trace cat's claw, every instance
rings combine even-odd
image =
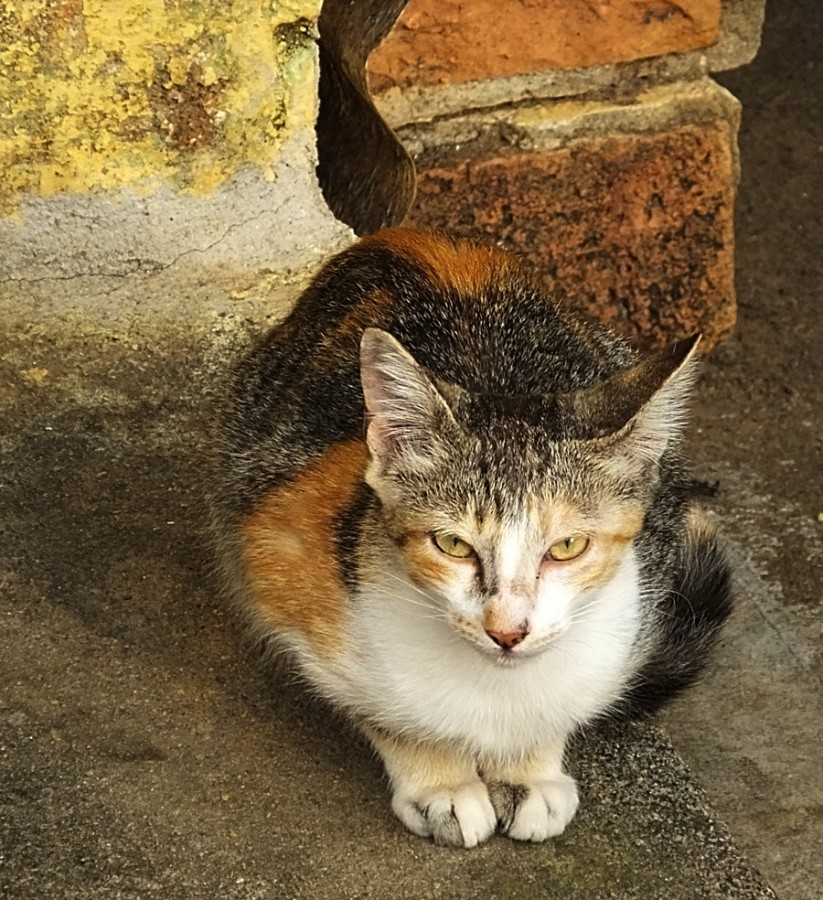
[[[561,834],[574,816],[578,806],[578,793],[574,778],[559,772],[555,778],[526,785],[516,785],[497,783],[490,786],[490,795],[496,811],[501,832],[516,840],[541,842]]]
[[[481,781],[446,790],[434,790],[430,793],[411,797],[395,793],[392,804],[396,816],[413,832],[419,835],[432,838],[435,844],[447,846],[471,848],[488,839],[496,831],[497,817],[485,786]]]

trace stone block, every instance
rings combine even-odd
[[[588,0],[501,0],[410,0],[392,32],[369,61],[370,85],[377,94],[393,87],[406,88],[461,83],[559,69],[572,69],[639,59],[707,47],[717,40],[722,0],[681,0],[676,4],[663,0],[640,0],[636,2],[592,2]]]
[[[707,0],[703,2],[657,3],[650,0],[603,2],[577,0],[481,0],[465,5],[453,0],[410,0],[397,25],[368,61],[370,82],[380,114],[394,127],[493,106],[541,99],[583,96],[615,96],[641,90],[651,85],[703,78],[707,73],[734,68],[751,61],[759,45],[766,0]]]
[[[733,276],[733,206],[736,177],[736,102],[710,81],[703,85],[657,90],[628,108],[603,104],[570,103],[519,110],[504,121],[463,123],[475,139],[447,139],[437,147],[433,133],[418,153],[418,199],[409,219],[417,225],[451,230],[500,242],[518,253],[579,310],[602,320],[641,344],[656,345],[701,330],[707,350],[728,333],[736,322]]]

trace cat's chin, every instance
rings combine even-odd
[[[521,645],[511,649],[505,649],[480,641],[473,635],[462,635],[484,658],[501,667],[512,668],[537,658],[549,649],[555,640],[563,633],[562,630],[544,637],[538,641]]]
[[[513,668],[534,658],[541,653],[544,647],[531,649],[527,647],[507,650],[494,646],[487,646],[474,641],[470,641],[476,650],[486,659],[501,667],[508,668]]]

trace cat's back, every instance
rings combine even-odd
[[[328,262],[289,313],[236,367],[222,429],[223,461],[230,477],[235,476],[234,494],[255,495],[311,465],[336,445],[362,439],[364,412],[359,373],[359,344],[365,328],[381,327],[400,341],[418,362],[439,378],[478,393],[512,395],[563,392],[588,385],[636,358],[629,345],[602,327],[575,317],[554,300],[521,266],[516,257],[499,249],[437,233],[400,228],[387,230],[364,239]]]
[[[635,357],[628,344],[597,324],[581,320],[562,307],[522,268],[515,256],[498,249],[436,233],[391,228],[363,240],[328,263],[297,302],[291,313],[239,365],[234,378],[234,398],[244,403],[246,414],[273,412],[274,407],[310,399],[331,414],[337,409],[361,408],[358,374],[358,345],[365,327],[381,327],[399,340],[419,362],[438,377],[479,393],[518,394],[561,392],[583,387],[632,362]],[[308,402],[302,408],[311,419]]]

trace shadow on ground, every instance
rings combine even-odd
[[[228,364],[203,352],[208,342],[168,332],[136,341],[99,332],[49,334],[32,330],[5,337],[3,433],[2,691],[2,761],[6,776],[0,789],[0,894],[11,897],[448,897],[681,898],[699,896],[770,897],[760,878],[741,860],[707,810],[705,800],[660,732],[652,725],[618,728],[583,740],[572,761],[582,786],[582,812],[565,836],[545,846],[522,846],[498,837],[475,851],[445,851],[407,833],[392,817],[380,767],[349,727],[285,677],[268,671],[241,641],[237,625],[223,609],[211,579],[202,502],[208,471],[205,449],[212,413],[212,372]]]

